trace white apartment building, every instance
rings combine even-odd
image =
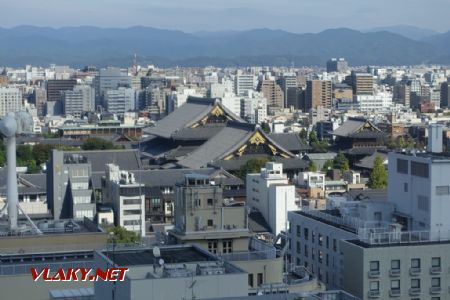
[[[123,227],[130,231],[134,232],[141,236],[145,236],[145,205],[144,184],[139,183],[137,182],[133,173],[126,171],[121,171],[117,165],[111,164],[106,165],[106,176],[102,185],[103,199],[112,206],[114,212],[115,224]]]
[[[188,97],[191,96],[198,97],[202,97],[202,96],[197,90],[189,88],[184,87],[180,87],[177,91],[173,91],[168,97],[167,111],[170,113],[185,103],[186,103]]]
[[[242,96],[246,94],[248,90],[255,90],[256,88],[257,82],[257,78],[256,76],[252,74],[248,74],[238,73],[235,77],[235,91],[236,95]]]
[[[296,197],[295,186],[289,184],[286,174],[283,173],[283,165],[280,163],[268,162],[264,168],[262,168],[260,173],[247,174],[246,181],[246,190],[247,204],[251,209],[259,211],[263,216],[269,225],[273,234],[277,235],[286,230],[287,216],[288,211],[298,210],[298,206],[296,203]]]
[[[245,119],[250,123],[259,124],[263,122],[267,119],[267,99],[260,93],[249,90],[243,98],[241,98],[241,104],[240,102],[241,107],[240,114],[241,118]]]
[[[0,87],[0,117],[4,117],[8,112],[16,112],[21,110],[22,108],[22,94],[19,88],[7,87]]]
[[[297,177],[297,185],[301,187],[308,188],[316,188],[321,189],[325,192],[325,177],[326,177],[324,173],[316,172],[300,172]]]
[[[373,111],[388,110],[392,105],[393,96],[391,92],[382,91],[384,92],[379,92],[373,95],[355,95],[357,103],[359,103],[359,107],[361,111]]]

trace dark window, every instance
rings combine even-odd
[[[420,287],[420,279],[411,279],[411,288],[419,289]]]
[[[258,273],[257,276],[257,285],[259,286],[263,284],[263,275],[262,273]]]
[[[308,240],[309,233],[308,228],[304,228],[304,236],[305,240]]]
[[[207,221],[207,225],[208,227],[212,227],[213,225],[213,220],[212,219],[208,219]]]
[[[404,174],[408,174],[408,160],[401,159],[397,159],[397,172],[400,173]]]
[[[411,268],[420,268],[421,262],[420,264],[420,259],[416,258],[412,258],[414,259],[411,259]]]
[[[439,257],[433,257],[432,260],[432,267],[441,267],[441,258]]]
[[[207,204],[208,206],[212,206],[213,204],[213,199],[209,198],[208,200],[207,198]]]
[[[248,274],[248,284],[250,287],[254,287],[254,283],[253,274]]]
[[[297,237],[300,237],[301,235],[301,226],[299,225],[297,225],[296,228]]]
[[[429,176],[429,168],[428,164],[424,163],[416,162],[412,161],[411,164],[411,174],[415,176],[426,178],[430,177]]]
[[[400,268],[400,260],[391,260],[391,269],[395,270],[399,270]]]
[[[436,186],[436,195],[440,196],[445,195],[449,195],[450,193],[450,187],[448,186]]]
[[[379,261],[371,261],[370,264],[370,271],[379,271]]]

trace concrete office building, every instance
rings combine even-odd
[[[326,108],[332,108],[332,86],[331,81],[313,80],[308,80],[305,95],[305,106],[303,110],[308,111],[311,109],[315,109],[319,106]]]
[[[131,88],[131,77],[127,73],[127,72],[118,68],[114,68],[110,67],[111,68],[101,69],[99,71],[99,75],[95,78],[96,100],[96,106],[103,104],[103,98],[106,91],[111,90],[115,90],[121,87]]]
[[[291,106],[298,107],[298,89],[297,76],[294,74],[286,74],[284,75],[278,79],[278,83],[282,90],[284,95],[284,107],[289,107]]]
[[[21,110],[23,105],[22,104],[22,94],[20,90],[21,89],[9,87],[0,87],[0,117],[4,117],[8,112],[16,112]]]
[[[48,206],[52,213],[55,220],[71,218],[78,219],[82,219],[85,217],[92,219],[95,217],[96,209],[95,199],[93,194],[91,178],[91,165],[83,155],[72,153],[67,153],[57,150],[52,150],[51,157],[47,163],[47,194]]]
[[[246,181],[246,196],[248,206],[253,210],[260,212],[270,227],[273,234],[277,235],[286,230],[287,218],[287,212],[297,210],[295,186],[289,185],[287,176],[283,172],[283,165],[280,163],[267,162],[265,168],[261,168],[261,173],[247,174]]]
[[[409,108],[411,104],[411,85],[407,83],[402,83],[394,86],[394,89],[393,102],[403,104],[404,106]]]
[[[352,86],[354,95],[373,95],[374,93],[374,79],[372,74],[368,73],[358,73],[354,71],[352,71],[351,75],[347,76],[346,79],[346,83]]]
[[[356,102],[359,104],[359,108],[361,111],[368,112],[387,111],[392,105],[393,95],[389,92],[379,92],[373,95],[356,95],[355,98]]]
[[[261,93],[250,91],[245,97],[241,98],[241,104],[240,102],[241,107],[240,114],[241,118],[252,124],[260,124],[266,120],[267,116],[267,100]]]
[[[333,58],[328,61],[327,60],[326,68],[328,73],[336,72],[340,73],[344,73],[348,71],[348,62],[343,58],[338,58],[340,59],[334,58]]]
[[[242,96],[246,95],[249,90],[255,90],[257,84],[256,77],[256,76],[252,74],[248,74],[238,73],[235,77],[235,85],[234,83],[235,91],[236,95],[241,96]]]
[[[244,296],[248,296],[248,274],[237,266],[222,260],[213,254],[196,246],[186,245],[178,245],[147,249],[117,250],[96,251],[94,259],[95,266],[102,269],[113,266],[129,268],[124,281],[114,282],[98,281],[94,283],[95,299],[99,300],[116,299],[126,300],[163,299],[171,300],[188,299],[200,299]]]
[[[72,90],[73,88],[77,83],[78,82],[74,79],[70,79],[60,80],[53,79],[47,81],[47,101],[52,102],[61,100],[61,98],[62,92]]]
[[[279,85],[277,84],[275,80],[271,80],[265,79],[259,83],[258,91],[262,92],[262,93],[267,100],[267,105],[270,109],[270,107],[275,108],[284,108],[284,95],[283,91]]]
[[[446,108],[450,107],[450,83],[449,81],[441,83],[440,89],[441,87],[440,98],[440,107],[442,108]]]
[[[120,87],[115,90],[109,90],[105,91],[104,96],[104,105],[106,110],[111,113],[123,115],[126,112],[135,110],[135,91],[131,88]]]
[[[76,85],[72,91],[64,91],[62,94],[62,98],[63,110],[65,115],[70,115],[75,117],[80,118],[83,112],[90,112],[95,110],[95,93],[94,89],[90,86],[86,85]]]
[[[45,89],[37,87],[37,88],[34,89],[32,97],[37,111],[37,116],[40,117],[44,116],[45,114],[45,107],[47,100],[47,93]]]
[[[123,227],[128,230],[134,232],[140,236],[145,236],[145,202],[144,187],[145,185],[136,181],[135,174],[127,171],[121,171],[117,165],[113,164],[106,164],[106,175],[103,180],[102,189],[102,193],[103,203],[109,205],[113,208],[115,219],[115,225]]]

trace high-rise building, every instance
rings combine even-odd
[[[293,106],[298,108],[298,88],[297,77],[294,73],[290,75],[285,75],[281,77],[278,79],[278,83],[280,86],[284,94],[284,107],[288,107]]]
[[[347,76],[346,79],[346,83],[352,86],[354,95],[373,95],[374,91],[374,82],[373,75],[369,73],[359,73],[352,71],[351,75]]]
[[[33,99],[35,106],[37,110],[37,114],[39,117],[44,116],[45,111],[45,107],[47,100],[47,93],[45,89],[41,88],[35,88],[33,92]]]
[[[394,96],[393,94],[394,99],[393,99],[395,103],[399,103],[404,105],[406,107],[410,107],[411,103],[411,85],[407,83],[402,83],[394,86]]]
[[[61,100],[62,92],[70,90],[74,89],[73,88],[77,83],[78,82],[74,79],[69,79],[65,80],[48,80],[47,83],[47,101],[57,101]]]
[[[131,88],[120,87],[115,90],[107,90],[104,95],[104,105],[107,111],[111,113],[118,114],[124,114],[125,112],[135,110],[135,91]]]
[[[329,73],[333,72],[344,73],[348,71],[348,65],[347,61],[343,58],[338,58],[340,59],[334,58],[333,58],[328,61],[327,62],[327,72]]]
[[[252,74],[246,74],[238,73],[235,77],[235,93],[240,96],[246,95],[248,90],[254,90],[256,86],[256,77]]]
[[[94,110],[95,98],[95,93],[94,89],[90,86],[86,85],[76,85],[72,91],[67,91],[63,92],[62,97],[63,110],[65,115],[69,115],[80,118],[83,112],[89,112]]]
[[[445,82],[441,83],[441,90],[440,97],[441,105],[440,103],[441,108],[446,108],[450,107],[450,82]]]
[[[9,87],[0,87],[0,117],[4,117],[8,112],[16,112],[22,109],[22,94],[20,90],[21,89]]]
[[[103,102],[104,94],[109,90],[115,90],[121,87],[125,87],[129,88],[132,86],[131,79],[127,72],[122,70],[118,68],[107,68],[99,70],[99,75],[95,78],[96,88],[95,86],[96,92],[96,106],[101,105],[105,105]]]
[[[281,88],[276,82],[275,80],[269,80],[265,79],[260,82],[259,86],[258,91],[262,92],[264,96],[267,100],[267,105],[268,107],[277,108],[284,108],[284,94]]]
[[[332,104],[332,85],[331,81],[325,80],[326,81],[318,80],[308,80],[307,84],[305,96],[305,108],[304,106],[305,111],[309,111],[312,108],[317,108],[318,106],[322,106],[325,108],[331,108]]]

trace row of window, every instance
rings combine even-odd
[[[414,278],[410,280],[410,288],[413,289],[420,289],[421,287],[421,279],[417,278]],[[439,277],[434,277],[432,278],[431,279],[431,287],[434,288],[441,288],[441,278]],[[391,280],[390,285],[390,289],[392,290],[399,291],[401,288],[400,280]],[[369,284],[370,291],[380,291],[380,282],[378,281],[370,281],[370,286]]]
[[[421,267],[421,259],[419,258],[412,258],[411,260],[410,267],[413,269],[420,269]],[[371,272],[379,272],[380,270],[380,262],[378,261],[370,261],[370,265],[369,267]],[[431,267],[434,268],[440,268],[441,266],[441,258],[439,257],[433,257],[431,260]],[[400,260],[391,260],[391,270],[400,270]]]
[[[223,240],[222,243],[222,253],[232,253],[233,251],[233,241],[231,240]],[[212,241],[208,241],[208,251],[212,253],[216,254],[218,250],[218,245],[219,241],[215,240],[210,240]]]
[[[329,236],[325,236],[325,239],[324,237],[321,233],[317,233],[317,244],[322,247],[324,243],[327,250],[330,246],[330,240]],[[310,236],[309,235],[309,229],[305,227],[304,229],[303,227],[303,236],[304,240],[309,240]],[[301,226],[297,225],[296,228],[296,236],[301,238],[302,234]],[[313,231],[315,230],[311,230],[311,243],[316,243],[316,232]],[[337,241],[336,239],[332,239],[332,243],[333,251],[337,252]]]

